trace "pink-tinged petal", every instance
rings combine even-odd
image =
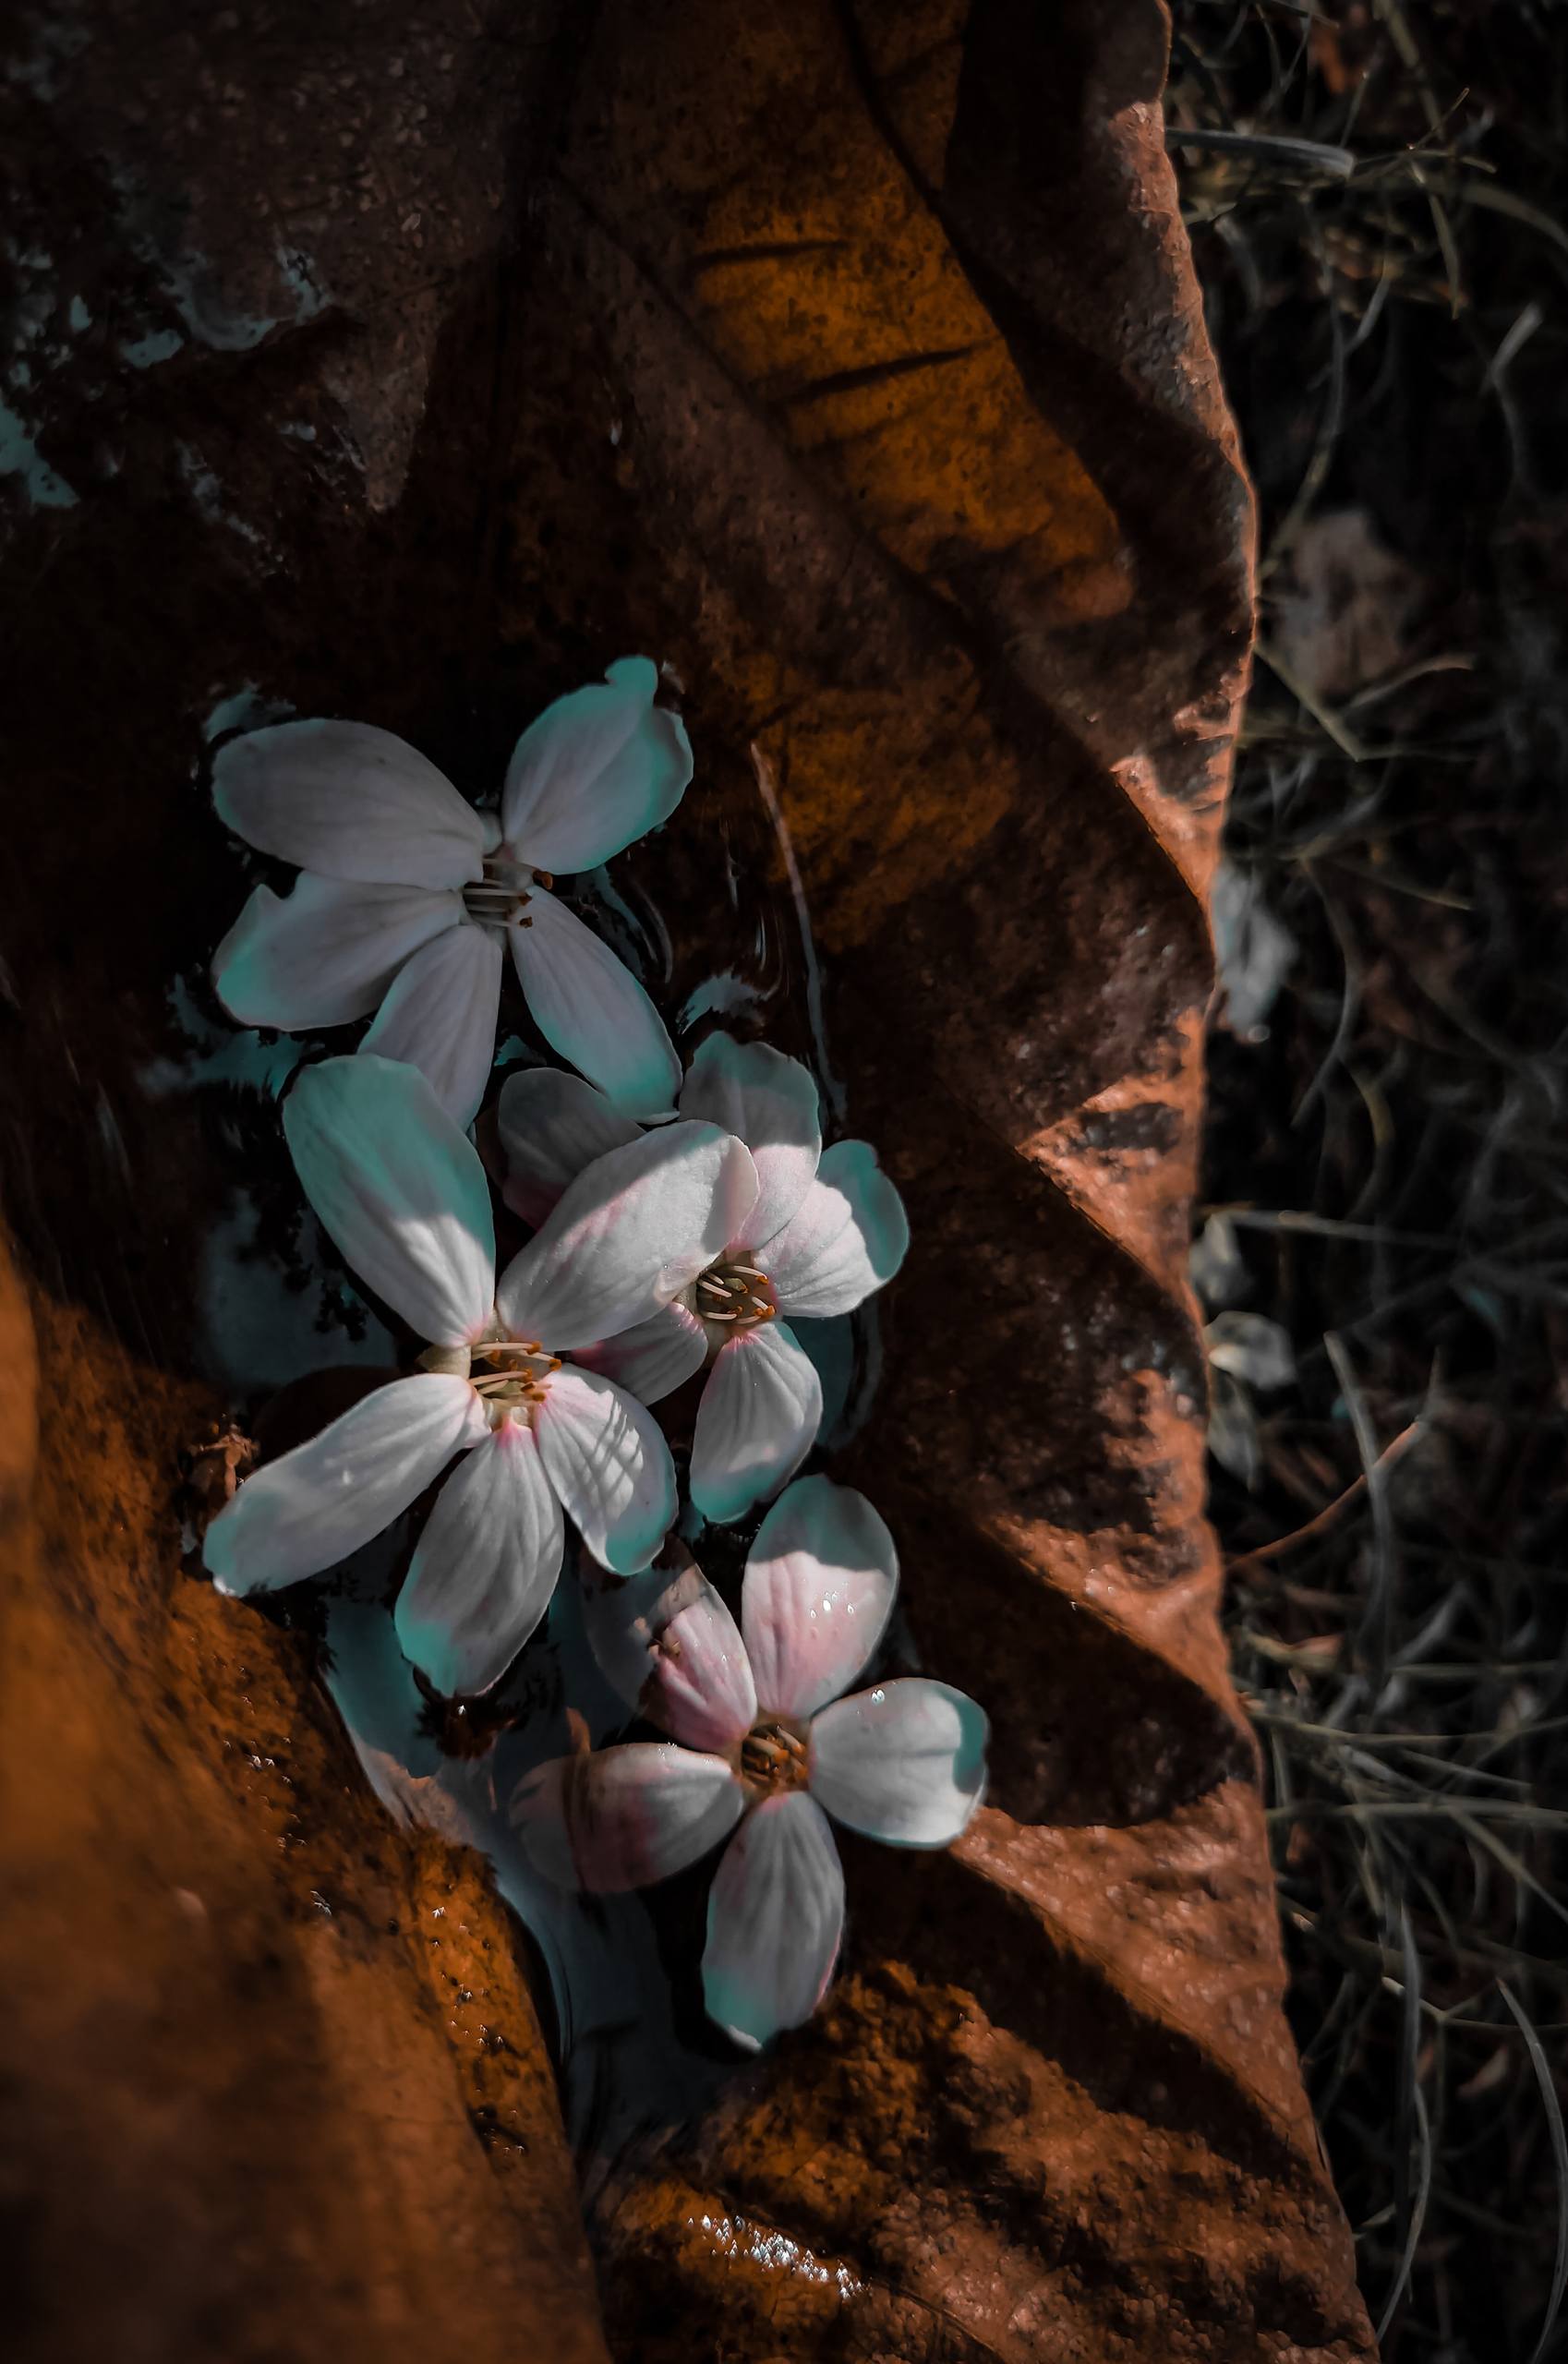
[[[882,1640],[899,1585],[897,1553],[887,1525],[862,1493],[814,1475],[793,1483],[766,1516],[753,1546],[742,1584],[742,1625],[763,1713],[805,1719],[837,1697],[860,1675]]]
[[[814,1442],[823,1410],[821,1382],[816,1369],[785,1322],[774,1321],[742,1333],[720,1349],[703,1393],[695,1422],[690,1477],[692,1503],[710,1521],[726,1525],[742,1517],[755,1502],[776,1492],[790,1478]]]
[[[499,935],[476,926],[464,924],[444,933],[405,963],[358,1049],[416,1067],[427,1079],[446,1114],[464,1130],[478,1112],[493,1063],[504,955]]]
[[[645,1405],[657,1404],[701,1369],[707,1357],[707,1334],[681,1300],[676,1299],[643,1321],[611,1338],[575,1351],[576,1362],[615,1381]]]
[[[710,1894],[703,1975],[706,2011],[740,2045],[757,2050],[778,2033],[808,2021],[823,1997],[837,1960],[843,1924],[844,1883],[838,1852],[827,1821],[808,1794],[797,1791],[766,1798],[750,1813],[720,1862]]]
[[[319,1217],[355,1272],[427,1341],[446,1345],[471,1344],[488,1324],[493,1310],[494,1233],[488,1183],[476,1152],[440,1105],[428,1082],[416,1068],[372,1055],[354,1055],[303,1069],[283,1104],[284,1131],[299,1179]]]
[[[693,759],[681,718],[653,704],[659,676],[650,659],[632,657],[610,665],[605,683],[589,685],[555,701],[520,737],[509,767],[502,797],[502,826],[519,859],[550,872],[572,873],[595,867],[670,817],[693,776]]]
[[[959,1836],[984,1793],[988,1719],[968,1695],[923,1677],[889,1682],[826,1707],[813,1720],[810,1732],[810,1793],[845,1825],[889,1843],[925,1848],[946,1847]]]
[[[214,766],[212,800],[223,821],[259,850],[332,878],[428,887],[453,887],[479,876],[488,836],[484,821],[435,766],[404,741],[380,728],[353,722],[312,719],[274,725],[233,740],[219,752]]]
[[[526,1224],[541,1225],[571,1182],[597,1158],[639,1138],[639,1128],[633,1120],[620,1114],[596,1087],[579,1076],[540,1067],[509,1075],[501,1087],[497,1108],[498,1127],[507,1171],[502,1197]]]
[[[464,914],[457,896],[404,886],[347,883],[304,873],[285,899],[265,886],[256,887],[213,957],[214,989],[231,1015],[243,1024],[292,1030],[339,1025],[364,1017],[375,1008],[406,960],[458,925]]]
[[[690,1748],[723,1753],[743,1738],[755,1720],[757,1703],[744,1644],[726,1604],[682,1549],[671,1555],[684,1563],[652,1568],[621,1583],[603,1582],[585,1594],[585,1612],[590,1644],[598,1665],[626,1702]]]
[[[699,1046],[678,1103],[682,1116],[706,1120],[743,1140],[752,1152],[759,1178],[758,1198],[746,1224],[744,1242],[770,1240],[800,1208],[816,1174],[822,1149],[817,1083],[802,1063],[759,1043],[742,1044],[724,1033],[715,1033]]]
[[[525,1852],[537,1870],[558,1886],[609,1894],[655,1884],[696,1862],[728,1835],[744,1810],[744,1794],[727,1762],[666,1743],[630,1743],[545,1763],[523,1780],[510,1810]]]
[[[559,1502],[544,1472],[534,1434],[526,1425],[511,1418],[466,1454],[439,1493],[415,1553],[395,1611],[396,1633],[404,1654],[444,1696],[485,1692],[501,1679],[544,1615],[556,1586],[564,1550],[564,1524]]]
[[[910,1231],[899,1193],[879,1167],[874,1149],[862,1141],[838,1143],[823,1155],[814,1183],[793,1217],[777,1236],[757,1247],[756,1260],[767,1273],[781,1309],[797,1317],[824,1317],[850,1311],[897,1273],[907,1251]]]
[[[535,1238],[518,1253],[502,1277],[496,1296],[502,1320],[513,1336],[540,1341],[556,1351],[591,1345],[621,1333],[669,1303],[719,1255],[755,1198],[755,1172],[744,1145],[710,1127],[678,1122],[605,1154],[571,1184]]]
[[[550,1047],[601,1089],[622,1114],[645,1121],[662,1119],[672,1111],[681,1068],[666,1028],[646,992],[609,947],[556,897],[536,886],[529,890],[527,924],[513,923],[508,932],[517,974],[533,1019]]]
[[[617,1573],[629,1574],[648,1565],[675,1519],[677,1501],[673,1465],[661,1429],[640,1404],[597,1374],[568,1368],[554,1374],[534,1418],[544,1471],[593,1555]]]
[[[203,1555],[220,1591],[237,1596],[281,1587],[332,1567],[392,1525],[457,1452],[483,1438],[487,1427],[477,1397],[465,1381],[449,1375],[417,1374],[377,1389],[310,1441],[258,1469],[207,1529]]]

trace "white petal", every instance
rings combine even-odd
[[[320,1220],[354,1270],[426,1340],[441,1345],[471,1344],[489,1322],[493,1304],[494,1234],[488,1184],[477,1153],[438,1104],[430,1086],[414,1067],[356,1054],[326,1061],[302,1071],[283,1104],[283,1128],[300,1181]]]
[[[213,802],[223,820],[258,850],[332,877],[428,887],[455,886],[480,875],[488,835],[483,820],[434,766],[400,738],[376,727],[352,722],[313,719],[274,725],[230,741],[214,764]]]
[[[785,1322],[773,1321],[743,1333],[719,1350],[696,1413],[689,1487],[694,1505],[709,1520],[726,1524],[740,1519],[753,1504],[777,1491],[799,1465],[815,1438],[822,1409],[821,1380],[815,1369]]]
[[[403,1651],[443,1695],[480,1694],[500,1680],[542,1618],[556,1586],[564,1550],[564,1525],[559,1502],[544,1472],[534,1434],[525,1424],[508,1419],[466,1455],[439,1493],[418,1543],[396,1607],[395,1626]]]
[[[592,1554],[618,1573],[627,1574],[648,1565],[675,1518],[677,1503],[673,1465],[661,1429],[636,1400],[596,1374],[568,1368],[554,1374],[535,1418],[540,1454],[549,1478]]]
[[[814,1475],[793,1483],[767,1514],[753,1545],[742,1585],[742,1625],[763,1712],[799,1719],[812,1717],[858,1678],[883,1637],[899,1584],[896,1549],[886,1524],[862,1493]]]
[[[696,1862],[731,1830],[744,1809],[744,1796],[727,1762],[666,1743],[632,1743],[545,1763],[525,1778],[513,1799],[511,1814],[527,1856],[540,1873],[561,1888],[580,1887],[597,1893],[617,1892],[656,1883]]]
[[[702,1325],[677,1298],[646,1320],[610,1338],[576,1351],[575,1361],[614,1381],[646,1405],[662,1400],[703,1368],[707,1353],[707,1338]]]
[[[602,1093],[581,1077],[541,1066],[509,1075],[501,1087],[497,1108],[499,1132],[506,1165],[504,1200],[525,1223],[541,1224],[569,1184],[594,1160],[639,1138],[636,1123],[617,1112]]]
[[[238,1596],[288,1585],[335,1564],[390,1526],[459,1451],[485,1435],[484,1414],[469,1383],[452,1376],[419,1373],[374,1391],[310,1441],[258,1469],[207,1529],[203,1555],[220,1590]]]
[[[426,1077],[445,1112],[461,1129],[469,1127],[476,1114],[493,1065],[504,952],[498,934],[471,924],[449,929],[405,963],[358,1049],[416,1067]]]
[[[826,1818],[807,1793],[797,1791],[766,1799],[750,1813],[719,1863],[709,1896],[707,1940],[703,1960],[705,2003],[709,2015],[746,2049],[759,2048],[779,2032],[803,2024],[816,2008],[832,1975],[843,1928],[844,1884],[838,1851]]]
[[[602,1671],[629,1704],[689,1747],[722,1753],[744,1737],[756,1719],[757,1703],[745,1647],[726,1603],[680,1546],[669,1556],[681,1563],[652,1568],[620,1583],[606,1580],[585,1593],[585,1614],[591,1648]]]
[[[755,1172],[744,1145],[709,1127],[678,1122],[598,1158],[569,1187],[536,1236],[518,1253],[503,1275],[496,1296],[502,1318],[513,1336],[540,1341],[554,1351],[595,1345],[633,1326],[668,1303],[718,1256],[754,1200]]]
[[[889,1682],[827,1706],[814,1719],[810,1733],[810,1793],[847,1826],[890,1843],[930,1848],[945,1847],[960,1835],[984,1791],[987,1719],[973,1700],[944,1684],[921,1677]]]
[[[815,1179],[795,1215],[778,1236],[757,1248],[756,1261],[766,1271],[781,1309],[792,1315],[819,1318],[850,1311],[898,1272],[909,1246],[909,1226],[898,1190],[878,1166],[874,1151],[862,1141],[838,1143],[823,1155]]]
[[[672,1110],[681,1069],[665,1025],[643,987],[604,942],[553,895],[537,886],[529,890],[528,924],[513,923],[508,931],[518,978],[534,1021],[551,1048],[602,1089],[622,1114],[644,1120],[662,1118]]]
[[[743,1140],[751,1151],[759,1176],[759,1193],[744,1232],[747,1243],[771,1239],[802,1205],[816,1173],[822,1150],[817,1084],[802,1063],[759,1043],[742,1044],[724,1033],[715,1033],[700,1045],[680,1096],[681,1115],[708,1121]]]
[[[520,736],[509,767],[502,798],[503,833],[521,861],[551,872],[573,873],[597,866],[669,817],[693,777],[693,760],[681,718],[653,704],[658,675],[651,660],[633,657],[610,665],[606,683],[590,685],[557,700]]]
[[[303,873],[286,899],[266,886],[256,887],[212,958],[213,984],[225,1007],[242,1024],[293,1030],[344,1024],[373,1011],[405,960],[460,923],[463,910],[457,896],[403,886],[346,883]]]

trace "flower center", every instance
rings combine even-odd
[[[554,884],[551,874],[519,863],[504,848],[484,857],[482,877],[462,888],[466,915],[479,925],[498,929],[513,923],[529,927],[533,922],[522,914],[530,899],[528,888],[535,885],[547,889]]]
[[[727,1336],[777,1318],[778,1308],[771,1285],[761,1270],[749,1262],[725,1258],[715,1263],[696,1280],[687,1301],[705,1322],[716,1325],[715,1341],[721,1344]]]
[[[765,1795],[804,1788],[809,1775],[806,1740],[800,1732],[779,1720],[756,1723],[746,1736],[741,1746],[740,1770],[742,1777]]]
[[[470,1349],[430,1348],[419,1357],[422,1368],[466,1377],[483,1404],[492,1429],[501,1427],[508,1417],[518,1417],[531,1426],[534,1410],[545,1401],[551,1376],[561,1368],[561,1360],[537,1342],[494,1337],[483,1339]]]

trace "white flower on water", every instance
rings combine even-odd
[[[395,1613],[404,1652],[443,1694],[480,1692],[499,1680],[546,1610],[561,1565],[567,1515],[597,1559],[622,1574],[648,1566],[676,1514],[674,1470],[659,1427],[623,1387],[569,1360],[573,1351],[643,1321],[706,1268],[754,1201],[758,1177],[743,1145],[710,1125],[685,1121],[637,1138],[581,1175],[498,1282],[488,1181],[476,1152],[414,1068],[360,1055],[306,1068],[284,1102],[284,1131],[306,1196],[355,1272],[428,1343],[421,1371],[380,1388],[306,1444],[260,1467],[206,1532],[205,1558],[222,1590],[240,1595],[286,1585],[331,1567],[387,1527],[461,1453],[425,1525]]]
[[[711,1521],[732,1522],[790,1478],[814,1440],[822,1411],[821,1380],[788,1321],[848,1313],[897,1273],[910,1236],[901,1200],[867,1143],[850,1140],[822,1151],[817,1086],[802,1064],[766,1046],[714,1033],[700,1047],[679,1096],[681,1116],[711,1122],[747,1143],[758,1173],[758,1195],[718,1257],[666,1307],[644,1323],[596,1346],[585,1358],[651,1404],[709,1365],[695,1425],[690,1480],[692,1502]],[[541,1221],[585,1164],[633,1140],[636,1127],[579,1079],[539,1067],[507,1079],[497,1111],[508,1170],[505,1196],[525,1220]]]
[[[475,1117],[493,1060],[504,949],[508,944],[533,1020],[547,1042],[631,1116],[654,1119],[669,1112],[681,1068],[651,1000],[609,947],[550,891],[556,875],[594,868],[669,817],[693,777],[692,754],[681,720],[654,704],[657,669],[640,656],[611,664],[606,680],[555,701],[520,737],[506,775],[499,818],[473,808],[433,765],[390,731],[333,719],[285,722],[233,740],[218,754],[212,791],[220,817],[259,850],[301,866],[288,898],[259,886],[214,957],[219,998],[242,1023],[293,1031],[334,1026],[378,1012],[363,1049],[418,1067],[459,1127]]]
[[[898,1679],[841,1698],[877,1649],[895,1599],[898,1561],[887,1528],[864,1496],[816,1476],[792,1484],[762,1523],[742,1579],[740,1627],[697,1568],[650,1573],[589,1604],[593,1639],[604,1671],[673,1742],[628,1743],[544,1764],[521,1784],[513,1810],[530,1860],[555,1883],[606,1893],[650,1885],[675,1874],[728,1839],[710,1892],[703,1974],[706,2009],[737,2041],[753,2047],[809,2019],[825,1992],[838,1952],[844,1911],[844,1878],[827,1817],[894,1845],[943,1848],[959,1837],[984,1792],[987,1721],[966,1695],[926,1678]]]

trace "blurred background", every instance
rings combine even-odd
[[[1297,2031],[1323,2139],[1356,2234],[1363,2286],[1391,2358],[1454,2359],[1563,2356],[1568,2165],[1560,2097],[1568,2004],[1563,1541],[1568,1178],[1562,1131],[1568,1051],[1568,510],[1565,506],[1568,11],[1538,0],[1177,0],[1168,120],[1209,319],[1260,504],[1261,636],[1215,912],[1225,995],[1212,1035],[1207,1161],[1193,1260],[1213,1367],[1212,1508],[1230,1562],[1230,1637],[1264,1756]]]

